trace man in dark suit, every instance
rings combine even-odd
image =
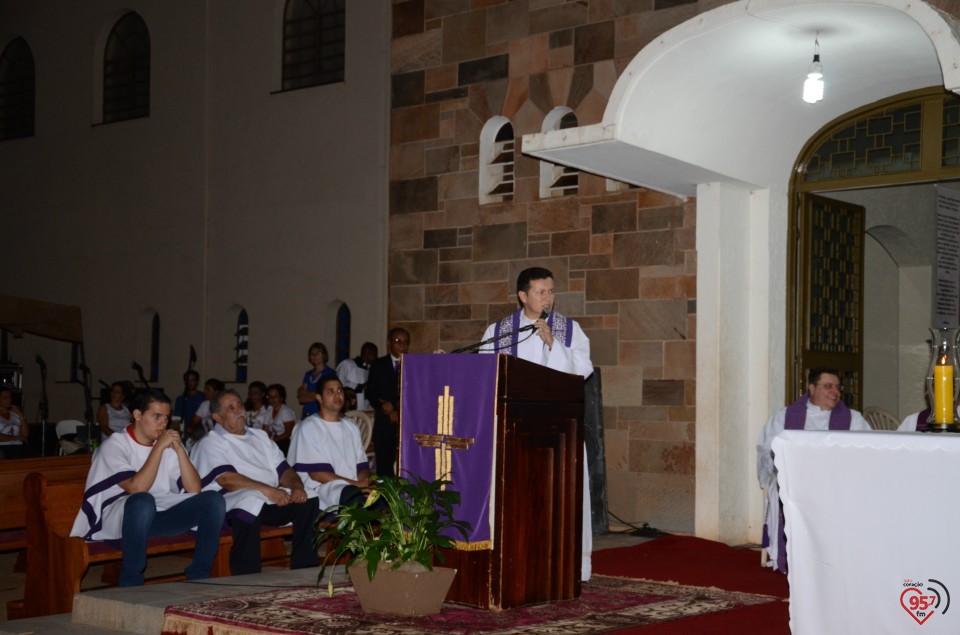
[[[394,463],[397,457],[399,442],[399,400],[398,369],[402,355],[408,350],[410,343],[410,334],[405,328],[395,327],[389,331],[387,344],[388,354],[375,360],[371,365],[367,385],[367,398],[375,413],[373,435],[376,463],[376,474],[380,476],[394,476]]]

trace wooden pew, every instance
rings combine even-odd
[[[85,540],[68,535],[82,503],[85,480],[50,480],[35,472],[24,479],[23,496],[30,503],[27,507],[27,556],[30,563],[27,573],[23,600],[8,602],[8,619],[14,619],[72,612],[73,595],[79,592],[83,577],[91,564],[119,564],[123,553],[106,542]],[[282,540],[292,535],[292,527],[264,527],[261,532],[261,552],[263,565],[290,564]],[[193,554],[194,536],[184,535],[149,539],[147,556],[170,554]],[[219,549],[211,571],[211,577],[229,576],[229,551],[233,541],[228,529],[221,534]],[[183,574],[148,580],[148,583],[183,580]]]
[[[69,456],[55,456],[39,458],[31,458],[0,461],[0,552],[4,552],[25,549],[27,545],[26,530],[26,504],[23,495],[24,481],[28,474],[36,472],[42,473],[50,480],[77,479],[85,479],[91,463],[91,454],[82,454]]]

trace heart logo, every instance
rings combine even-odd
[[[922,591],[913,586],[904,590],[901,594],[900,599],[900,603],[903,608],[917,623],[921,625],[933,615],[935,610],[932,604],[936,596],[925,596]]]

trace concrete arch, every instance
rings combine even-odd
[[[866,0],[859,2],[828,0],[740,0],[702,14],[664,33],[635,56],[617,81],[601,123],[558,134],[544,133],[524,137],[523,152],[634,184],[686,196],[694,194],[697,183],[721,181],[749,188],[763,188],[785,181],[804,142],[826,123],[860,106],[913,89],[942,84],[947,90],[960,91],[960,28],[956,19],[919,0]],[[812,58],[814,39],[818,37],[827,93],[823,101],[813,105],[801,101],[802,82]]]
[[[933,302],[931,286],[932,264],[930,254],[920,248],[916,241],[899,227],[882,223],[866,229],[865,251],[866,259],[864,290],[864,404],[880,406],[901,418],[924,407],[923,394],[918,378],[924,377],[929,357],[929,350],[925,340],[932,320],[931,309]]]
[[[875,239],[880,246],[888,253],[895,264],[900,268],[906,267],[931,266],[929,255],[920,249],[916,242],[901,229],[890,225],[877,225],[867,229],[866,233]]]

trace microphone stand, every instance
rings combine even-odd
[[[480,342],[473,344],[451,351],[451,354],[463,353],[472,351],[480,348],[485,345],[493,342],[513,335],[513,331],[499,335],[496,335]],[[535,323],[519,328],[515,333],[519,333],[530,330],[534,330],[536,327]],[[545,309],[541,311],[539,319],[544,320],[548,319],[549,315],[548,311]]]
[[[46,382],[46,365],[41,356],[37,353],[36,361],[40,368],[41,374],[41,398],[39,404],[39,411],[41,430],[41,447],[40,456],[45,457],[46,444],[47,420],[49,416],[49,408],[47,399]],[[27,425],[25,420],[22,425]]]

